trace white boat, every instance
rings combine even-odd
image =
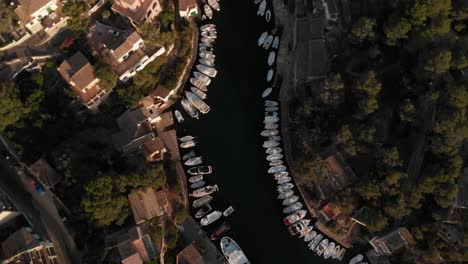
[[[193,140],[190,141],[184,142],[183,141],[180,145],[181,148],[190,148],[195,146],[196,144],[197,143]]]
[[[205,14],[209,19],[212,19],[213,15],[213,12],[209,5],[206,4],[203,6]]]
[[[209,112],[210,111],[210,107],[199,97],[193,93],[188,91],[185,91],[185,95],[191,104],[193,104],[201,113],[205,114]]]
[[[260,134],[260,135],[265,137],[277,135],[280,132],[277,130],[263,130]]]
[[[309,241],[308,247],[310,250],[314,250],[320,242],[322,240],[323,236],[322,234],[318,234],[310,243]]]
[[[207,97],[206,93],[195,87],[191,87],[190,90],[195,94],[202,99],[206,99]]]
[[[199,52],[210,52],[212,49],[209,47],[204,47],[212,44],[200,43],[206,46],[200,47],[199,48]]]
[[[193,205],[194,208],[198,208],[205,205],[206,204],[208,204],[213,198],[212,196],[208,195],[203,197],[202,197],[194,201],[192,205]]]
[[[220,6],[217,0],[208,0],[208,3],[214,10],[219,11],[220,11]]]
[[[186,99],[184,97],[181,101],[181,104],[185,111],[192,117],[196,119],[199,119],[199,114],[198,110]]]
[[[192,74],[194,74],[195,78],[199,80],[206,86],[207,86],[211,84],[211,79],[207,76],[201,73],[201,72],[196,71]],[[202,88],[201,90],[203,90]]]
[[[197,166],[199,167],[195,167],[191,168],[187,171],[188,173],[193,175],[197,175],[202,174],[200,175],[211,174],[212,172],[212,167],[210,166]]]
[[[219,219],[222,215],[223,214],[219,211],[214,211],[205,216],[201,219],[200,223],[202,226],[206,226],[214,222]]]
[[[272,88],[270,87],[268,88],[266,88],[262,94],[262,98],[264,98],[270,95],[272,91]]]
[[[189,178],[189,182],[191,183],[195,183],[195,182],[203,180],[204,176],[202,175],[195,175],[197,176],[193,176]]]
[[[281,154],[270,154],[272,155],[268,155],[266,158],[267,161],[281,160],[283,157],[283,155]]]
[[[270,167],[268,170],[268,173],[273,174],[281,172],[286,171],[287,167],[283,165],[279,165],[279,166]],[[277,141],[276,143],[278,143]]]
[[[213,51],[213,49],[211,43],[210,44],[204,43],[199,43],[199,48],[206,48],[206,51],[205,49],[201,52],[208,52]]]
[[[275,123],[279,121],[279,118],[276,116],[265,116],[264,121],[264,123]]]
[[[333,255],[335,247],[335,243],[333,242],[331,242],[331,244],[330,242],[324,251],[323,254],[324,259],[328,259],[329,258]]]
[[[273,41],[274,37],[273,35],[269,35],[266,39],[262,46],[265,49],[269,49]]]
[[[283,209],[283,213],[288,214],[289,214],[298,210],[302,209],[303,205],[301,202],[296,202],[288,206]]]
[[[231,206],[230,206],[223,212],[223,216],[226,217],[233,213],[234,212],[234,208]]]
[[[212,211],[212,207],[208,204],[205,205],[196,212],[195,217],[196,219],[200,218],[204,216],[208,213]]]
[[[283,200],[294,195],[294,191],[292,190],[288,190],[290,191],[286,191],[281,193],[277,196],[277,199],[282,200]]]
[[[215,39],[213,38],[202,37],[200,41],[203,43],[207,44],[211,44],[210,45],[214,43],[215,41]],[[205,52],[208,53],[210,52]]]
[[[217,73],[217,70],[215,68],[209,67],[206,66],[201,64],[197,64],[196,67],[197,70],[206,75],[210,77],[216,77]]]
[[[277,101],[269,100],[265,100],[265,106],[268,107],[273,107],[278,106],[278,102]]]
[[[307,228],[310,222],[310,220],[308,219],[303,219],[288,227],[288,232],[292,235],[294,235],[300,232],[306,228]]]
[[[279,107],[273,106],[269,106],[271,107],[266,107],[265,110],[267,112],[275,112],[279,110]]]
[[[268,59],[268,65],[271,66],[274,64],[276,57],[276,53],[273,51],[272,50],[269,54]]]
[[[277,186],[277,189],[278,193],[281,193],[292,189],[295,186],[291,183],[287,183],[282,185]],[[298,197],[297,199],[295,198],[288,197],[283,201],[283,205],[289,205],[297,201]],[[294,197],[293,195],[292,197]],[[294,200],[295,199],[297,200]]]
[[[285,206],[288,206],[298,201],[299,199],[299,197],[295,195],[290,197],[289,197],[283,200],[282,204]],[[290,188],[290,189],[292,188],[291,183],[288,183],[280,186],[287,186],[285,187],[283,188]]]
[[[273,123],[265,123],[265,124],[264,128],[267,129],[277,129],[279,128],[279,124]]]
[[[184,119],[181,113],[179,112],[181,111],[175,110],[174,113],[176,118],[178,122],[178,123],[182,123],[184,120]]]
[[[267,74],[267,78],[266,78],[269,83],[273,78],[274,72],[274,71],[273,69],[270,69]]]
[[[257,13],[257,15],[262,16],[264,16],[267,5],[266,0],[264,0],[260,3]]]
[[[271,11],[269,10],[267,10],[265,14],[265,18],[268,23],[271,19]]]
[[[275,161],[271,161],[269,164],[269,166],[273,167],[276,166],[283,165],[284,162],[281,160],[273,160]]]
[[[339,252],[337,256],[337,258],[339,261],[343,261],[342,260],[346,252],[346,249],[344,248],[342,248]]]
[[[199,55],[200,58],[205,59],[215,59],[216,56],[211,52],[200,52]]]
[[[189,135],[179,138],[179,141],[182,142],[186,142],[196,139],[196,137]]]
[[[363,255],[361,254],[359,254],[355,256],[349,261],[349,264],[356,264],[362,261],[363,259]]]
[[[207,91],[207,87],[205,83],[199,79],[195,78],[190,78],[190,83],[196,87],[197,88],[201,90],[206,92]]]
[[[204,59],[200,59],[199,62],[204,65],[211,67],[215,66],[214,65],[213,61],[211,60]]]
[[[335,248],[333,253],[331,257],[334,259],[337,259],[339,255],[341,249],[340,245],[337,245]]]
[[[202,31],[201,34],[202,37],[215,38],[217,38],[217,31]]]
[[[278,178],[277,184],[280,185],[290,182],[292,179],[291,177],[284,177],[279,179]]]
[[[216,27],[215,25],[210,23],[211,24],[206,24],[200,27],[201,30],[206,30],[215,29]]]
[[[258,40],[258,46],[262,46],[263,45],[265,41],[268,36],[268,32],[264,31],[266,32],[263,32],[260,36]]]
[[[202,157],[200,156],[196,157],[193,157],[184,162],[184,165],[189,166],[195,166],[200,164],[203,163]]]
[[[223,253],[225,257],[229,264],[250,264],[250,262],[240,247],[232,238],[228,237],[223,237],[220,242],[220,246]]]
[[[283,217],[283,222],[284,224],[289,226],[289,225],[293,224],[298,221],[302,219],[306,216],[307,212],[306,210],[299,210],[293,213],[292,213],[284,218]]]
[[[277,142],[281,141],[281,136],[272,136],[268,137],[268,140],[271,141],[279,141]]]
[[[304,238],[304,242],[310,242],[313,238],[317,236],[317,232],[316,231],[312,231],[308,233]]]
[[[197,198],[205,196],[210,194],[214,192],[219,190],[217,185],[212,185],[214,186],[209,185],[201,188],[197,189],[192,192],[193,193],[188,195]]]
[[[195,189],[197,189],[205,185],[207,183],[204,181],[198,181],[190,185],[190,188]]]
[[[276,141],[266,141],[263,143],[263,147],[266,148],[268,148],[277,147],[280,143]]]
[[[300,238],[304,237],[313,230],[313,226],[308,226],[307,228],[301,231],[299,236]]]
[[[328,239],[323,239],[325,240],[322,240],[315,250],[316,254],[319,256],[321,256],[324,251],[328,245]]]
[[[276,173],[273,175],[275,180],[278,180],[279,178],[286,177],[289,175],[289,172],[285,171],[277,173]]]
[[[273,147],[266,150],[267,155],[268,154],[277,154],[282,153],[283,149],[282,151],[282,148],[278,147]]]
[[[275,36],[272,44],[272,48],[277,49],[279,48],[279,43],[280,41],[279,36]]]

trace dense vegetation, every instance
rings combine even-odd
[[[378,13],[361,14],[348,29],[348,33],[336,50],[340,55],[334,62],[331,72],[322,85],[312,87],[312,96],[297,100],[297,106],[293,111],[293,130],[303,142],[297,142],[295,149],[303,157],[297,158],[294,168],[304,185],[311,187],[323,177],[318,172],[322,166],[320,152],[333,146],[339,149],[346,157],[359,179],[356,184],[329,198],[341,207],[343,214],[352,213],[364,204],[369,207],[367,233],[373,233],[387,230],[397,226],[407,226],[417,241],[425,263],[437,262],[439,255],[449,261],[468,261],[468,256],[459,253],[437,236],[439,222],[445,218],[457,192],[455,186],[467,157],[466,142],[468,135],[468,87],[461,71],[468,67],[468,38],[466,28],[468,16],[468,8],[453,5],[451,0],[411,0],[401,2],[399,6],[384,5]]]

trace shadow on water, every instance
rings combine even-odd
[[[230,204],[237,210],[226,219],[218,220],[205,230],[210,234],[211,230],[226,220],[233,226],[227,234],[237,241],[252,263],[324,263],[323,259],[314,255],[307,249],[306,244],[296,237],[291,237],[282,223],[283,214],[281,204],[276,198],[275,183],[267,173],[268,166],[262,146],[263,140],[259,135],[263,128],[263,101],[260,95],[267,85],[266,81],[268,52],[257,47],[257,38],[268,27],[273,28],[272,20],[268,26],[264,18],[256,15],[257,6],[253,4],[253,0],[222,0],[221,5],[222,11],[216,13],[213,22],[217,25],[218,37],[215,46],[217,76],[209,87],[207,103],[211,106],[211,112],[201,116],[200,120],[193,120],[181,109],[186,120],[179,130],[179,137],[189,134],[199,137],[197,152],[202,155],[207,165],[213,165],[214,173],[204,179],[209,184],[218,184],[221,190],[214,194],[214,199],[211,203],[214,210],[224,211]],[[272,8],[270,2],[268,8]]]

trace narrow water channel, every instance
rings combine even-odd
[[[252,263],[326,263],[323,259],[314,255],[307,249],[306,244],[297,238],[290,236],[282,222],[283,215],[281,203],[276,198],[275,184],[271,176],[267,174],[268,165],[265,159],[266,155],[262,147],[263,139],[258,135],[263,129],[264,108],[261,94],[266,86],[267,62],[267,52],[257,46],[257,39],[262,32],[274,25],[272,20],[268,26],[264,18],[256,15],[257,7],[252,0],[221,0],[222,11],[216,13],[213,22],[217,26],[218,36],[215,46],[217,76],[209,87],[207,103],[211,106],[211,111],[197,120],[192,119],[182,111],[186,120],[180,127],[178,135],[183,136],[189,134],[200,138],[196,149],[203,157],[206,165],[212,165],[214,170],[213,174],[204,178],[208,184],[218,184],[220,191],[214,194],[214,200],[210,203],[214,209],[222,211],[232,204],[236,211],[228,217],[217,221],[211,226],[215,227],[224,221],[228,221],[233,226],[227,234],[237,241]],[[204,229],[209,233],[211,229]]]

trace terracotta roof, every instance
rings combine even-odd
[[[320,213],[325,217],[327,221],[329,221],[337,217],[341,212],[339,208],[335,205],[331,203],[327,203],[320,211]]]
[[[159,137],[156,137],[151,139],[147,140],[143,143],[142,148],[143,152],[147,158],[148,161],[154,161],[161,160],[163,157],[164,152],[165,148],[163,144],[163,143]]]
[[[51,1],[49,0],[17,0],[18,2],[18,6],[15,10],[16,14],[17,14],[19,19],[23,24],[27,24],[32,19],[31,15],[45,5]]]
[[[2,246],[3,254],[5,258],[9,258],[14,256],[24,251],[35,247],[39,245],[40,243],[30,232],[27,228],[23,227],[11,235],[4,241],[2,242]]]
[[[156,2],[159,6],[158,0],[118,0],[112,5],[112,10],[128,18],[136,23],[139,23],[143,21],[146,17],[147,12],[152,9],[152,5]],[[125,6],[129,6],[133,5],[138,1],[139,3],[135,10],[133,10]]]
[[[177,258],[177,264],[205,264],[205,262],[202,257],[198,249],[194,243],[193,243],[188,246],[184,248],[181,252],[178,253]]]
[[[84,89],[87,86],[97,79],[94,74],[94,70],[92,66],[87,59],[81,52],[77,52],[67,60],[63,61],[60,65],[58,69],[59,72],[64,79],[73,86],[80,90]]]
[[[194,7],[198,5],[197,4],[196,0],[179,0],[179,10],[182,11],[188,11],[186,10],[190,9]]]
[[[143,261],[138,253],[136,253],[126,258],[121,261],[122,264],[143,264]]]
[[[153,188],[149,188],[146,192],[140,191],[135,191],[128,195],[128,197],[132,212],[136,223],[139,224],[145,221],[161,215],[163,214],[168,202],[164,191],[156,192]]]

